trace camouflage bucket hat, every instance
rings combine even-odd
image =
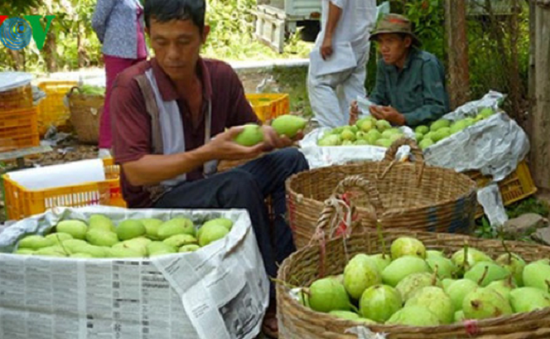
[[[381,34],[405,34],[409,35],[412,39],[412,44],[416,46],[420,46],[421,42],[412,31],[412,25],[409,19],[404,16],[396,14],[386,14],[378,21],[375,28],[372,32],[369,39],[374,41]]]

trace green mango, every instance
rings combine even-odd
[[[113,232],[104,230],[99,228],[94,229],[90,229],[86,235],[86,239],[90,244],[98,246],[105,246],[109,247],[119,242],[117,234]]]
[[[112,220],[105,216],[100,214],[95,214],[90,216],[88,223],[89,225],[89,229],[101,229],[106,231],[115,232],[116,232],[116,230]]]
[[[200,246],[196,244],[190,244],[182,246],[179,250],[180,253],[188,252],[192,252],[197,250],[200,249]]]
[[[181,234],[187,234],[195,236],[195,228],[193,223],[190,219],[181,217],[176,217],[169,220],[162,224],[158,230],[158,235],[159,239],[163,240],[168,238],[174,235]]]
[[[49,247],[55,245],[55,241],[49,238],[46,238],[40,235],[31,235],[25,237],[19,241],[18,248],[22,249],[25,248],[33,250],[37,250],[42,248]]]
[[[419,144],[420,149],[423,150],[424,150],[429,147],[435,144],[434,143],[429,137],[428,139],[425,135],[424,139],[421,140]]]
[[[420,125],[415,128],[415,133],[419,133],[423,135],[428,133],[429,131],[429,127],[424,125]]]
[[[176,247],[171,245],[164,242],[156,241],[152,242],[147,245],[147,252],[149,256],[149,257],[161,255],[177,253],[177,249]]]
[[[443,119],[439,119],[431,124],[430,127],[430,131],[432,131],[434,132],[444,127],[449,127],[451,122],[449,120]]]
[[[468,127],[468,122],[465,120],[459,120],[452,124],[450,128],[450,133],[453,134],[458,132]]]
[[[78,239],[85,239],[88,227],[87,224],[82,221],[78,220],[64,220],[59,222],[56,226],[57,232],[70,234],[73,238]]]
[[[376,139],[375,145],[378,146],[382,147],[387,148],[391,147],[392,143],[393,142],[389,139],[382,138],[377,140]]]
[[[487,118],[494,114],[495,112],[492,108],[488,107],[486,107],[481,110],[478,115],[484,118]]]
[[[237,135],[234,140],[238,144],[249,147],[256,145],[262,142],[264,138],[263,132],[260,126],[255,124],[245,124],[242,132]]]
[[[283,115],[278,117],[273,121],[271,125],[274,130],[280,135],[284,135],[292,139],[299,133],[297,132],[304,130],[307,124],[307,120],[301,117],[293,115]]]
[[[57,232],[58,233],[53,233],[46,236],[47,239],[51,239],[54,243],[54,244],[58,245],[62,242],[69,239],[73,239],[73,238],[70,234]]]
[[[145,227],[141,221],[133,219],[128,219],[120,222],[116,229],[116,234],[120,240],[127,240],[145,235],[146,231]]]
[[[154,218],[142,218],[144,219],[139,219],[145,227],[146,231],[146,236],[151,239],[156,240],[158,239],[158,230],[160,227],[164,222],[162,220]]]

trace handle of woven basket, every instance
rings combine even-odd
[[[396,155],[399,148],[404,145],[408,145],[410,148],[415,160],[416,167],[418,172],[418,176],[417,185],[420,185],[423,175],[425,165],[423,153],[415,141],[409,138],[401,138],[394,142],[388,150],[387,150],[384,158],[380,164],[385,164],[390,163],[384,169],[383,166],[378,168],[382,168],[379,178],[383,179],[386,175],[397,162]]]
[[[395,161],[398,149],[402,146],[407,145],[411,148],[411,152],[414,156],[417,163],[424,164],[424,158],[422,150],[418,146],[416,142],[412,139],[405,137],[403,137],[394,142],[387,150],[384,157],[383,161]]]
[[[76,90],[80,91],[80,88],[77,86],[73,86],[69,91],[67,95],[67,97],[71,98],[70,97],[74,94],[72,93]]]
[[[382,205],[379,192],[377,187],[374,181],[368,180],[360,175],[353,175],[347,177],[340,181],[333,191],[333,196],[338,194],[342,194],[349,190],[353,188],[358,188],[362,190],[366,195],[370,203],[373,207],[377,214],[382,211],[383,206]]]

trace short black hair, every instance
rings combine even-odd
[[[192,20],[193,24],[197,26],[202,34],[205,24],[205,20],[206,4],[205,0],[145,0],[144,9],[144,15],[146,27],[150,28],[150,22],[151,18],[160,22],[167,22],[173,20]]]

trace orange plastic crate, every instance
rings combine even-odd
[[[290,111],[290,107],[289,94],[284,94],[274,93],[272,94],[246,94],[246,98],[250,103],[259,119],[263,122],[273,119],[281,115],[288,114]]]
[[[38,107],[38,129],[41,136],[43,136],[51,125],[58,127],[66,126],[70,116],[70,109],[64,105],[63,100],[65,96],[70,90],[73,87],[78,85],[78,82],[74,81],[44,81],[37,84],[39,88],[46,93],[46,98],[40,101]]]
[[[526,198],[536,193],[537,189],[532,178],[529,168],[525,160],[522,160],[518,165],[515,171],[508,175],[505,179],[498,183],[499,189],[503,200],[503,204],[506,206]],[[478,184],[478,187],[486,187],[491,181],[491,177],[484,176],[478,171],[471,171],[466,173],[465,173]],[[478,205],[476,214],[476,218],[482,217],[484,213],[482,207]]]
[[[19,220],[33,215],[42,213],[51,208],[59,206],[76,207],[80,207],[92,205],[105,205],[123,207],[127,206],[122,196],[119,179],[119,166],[115,165],[110,157],[109,159],[103,159],[105,170],[107,180],[100,182],[91,182],[72,186],[60,187],[38,190],[29,190],[10,179],[9,173],[2,176],[4,187],[5,207],[7,216],[9,220]]]
[[[37,112],[35,107],[30,107],[32,108],[4,111],[0,110],[0,152],[6,152],[21,148],[33,147],[38,146],[40,142],[37,127]]]
[[[33,100],[31,84],[23,86],[17,88],[2,92],[0,92],[0,112],[2,112],[20,109],[28,109],[33,107]]]

